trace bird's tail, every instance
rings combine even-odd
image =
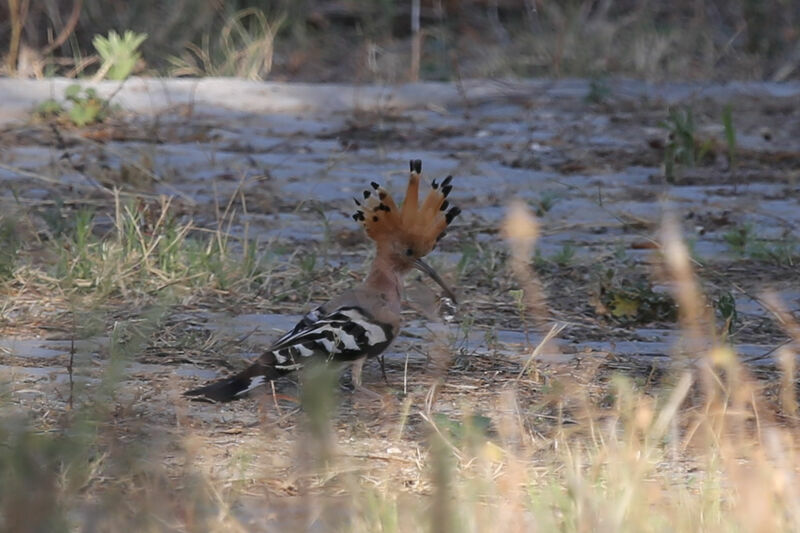
[[[229,378],[223,379],[202,387],[185,392],[184,395],[200,401],[221,402],[228,402],[242,398],[250,391],[279,377],[283,372],[259,360],[243,371]]]

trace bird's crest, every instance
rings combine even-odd
[[[419,190],[421,175],[421,160],[411,160],[409,181],[402,207],[398,207],[391,195],[376,182],[371,182],[372,190],[363,191],[363,200],[354,199],[358,209],[352,218],[362,223],[368,237],[375,241],[378,245],[389,240],[398,239],[414,246],[415,253],[422,257],[431,251],[444,234],[446,228],[461,211],[457,206],[450,207],[447,198],[452,188],[451,181],[453,176],[448,176],[439,184],[433,179],[427,195],[420,205],[419,200]]]

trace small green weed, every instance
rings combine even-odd
[[[313,276],[314,271],[317,264],[317,256],[314,250],[301,256],[299,261],[299,265],[300,269],[303,274],[307,279]]]
[[[745,223],[732,228],[723,235],[723,239],[734,253],[741,255],[745,254],[748,247],[751,244],[754,237],[752,224]]]
[[[575,257],[576,251],[575,247],[568,243],[563,244],[561,249],[552,256],[551,256],[550,260],[558,266],[565,267],[569,265]]]
[[[664,173],[668,181],[674,180],[677,176],[678,166],[693,167],[707,159],[713,148],[713,140],[709,139],[704,142],[700,141],[697,136],[695,118],[691,107],[671,108],[667,119],[661,122],[660,126],[668,131],[668,137],[664,152]]]
[[[693,113],[691,108],[679,109],[669,109],[669,116],[660,126],[668,131],[668,140],[665,147],[664,158],[665,175],[669,179],[675,179],[675,165],[680,164],[691,167],[695,166],[695,126]]]
[[[530,344],[528,318],[528,316],[526,312],[527,308],[524,289],[515,289],[509,291],[509,295],[513,298],[515,307],[519,317],[520,322],[523,326],[526,340],[526,344]]]
[[[793,266],[797,262],[800,255],[800,247],[795,239],[789,237],[777,240],[770,240],[759,237],[755,232],[754,226],[749,223],[743,223],[732,228],[723,235],[723,239],[727,244],[730,250],[736,255],[779,265]]]
[[[631,258],[628,254],[629,244],[625,242],[619,242],[614,245],[613,256],[615,260],[621,263],[626,263],[630,262]]]
[[[35,108],[34,113],[37,118],[46,119],[57,117],[64,112],[64,106],[58,101],[51,98],[42,102]]]
[[[657,321],[674,321],[677,317],[677,307],[674,301],[668,294],[655,291],[651,283],[645,279],[631,279],[627,276],[623,277],[610,269],[600,275],[598,296],[595,303],[598,313],[619,322],[627,324],[642,324]]]
[[[461,258],[460,258],[456,268],[460,276],[464,276],[467,271],[478,255],[478,247],[473,243],[463,243],[461,249]]]
[[[733,295],[728,291],[719,296],[714,302],[716,311],[724,322],[723,331],[723,335],[730,335],[733,331],[734,326],[738,318],[735,299]]]
[[[535,208],[535,212],[537,216],[541,218],[551,210],[556,203],[559,197],[556,193],[550,192],[544,192],[536,203]]]
[[[65,92],[65,97],[72,104],[67,111],[67,115],[70,121],[76,126],[81,127],[91,124],[104,121],[108,115],[108,101],[99,97],[93,88],[87,88],[83,91],[80,85],[74,84],[68,87]]]
[[[770,241],[759,239],[753,242],[750,247],[747,248],[746,253],[753,259],[778,265],[795,266],[800,260],[800,248],[796,240],[789,239],[785,239],[777,241]]]
[[[611,94],[611,89],[604,77],[592,77],[589,84],[589,89],[587,93],[584,97],[585,101],[592,104],[602,104]]]
[[[461,334],[464,340],[464,345],[468,345],[469,341],[470,334],[475,323],[475,319],[470,315],[464,316],[459,325],[460,334]]]
[[[461,277],[477,274],[485,279],[494,277],[500,270],[505,265],[506,257],[505,253],[498,248],[476,240],[462,244],[461,253],[461,257],[456,267]]]
[[[112,80],[123,80],[129,77],[141,57],[138,49],[147,38],[147,34],[141,34],[128,30],[121,36],[111,29],[107,37],[96,35],[92,42],[95,49],[102,60],[102,64],[95,78],[98,80],[106,77]]]
[[[101,98],[93,88],[84,89],[78,84],[72,84],[66,88],[64,93],[66,104],[53,99],[46,100],[37,106],[34,112],[34,117],[40,120],[57,120],[63,123],[81,127],[101,122],[107,119],[111,110],[108,100]]]

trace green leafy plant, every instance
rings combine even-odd
[[[506,258],[502,251],[496,247],[489,246],[476,240],[463,243],[461,249],[461,257],[457,265],[457,269],[461,277],[479,274],[482,276],[491,278],[499,271],[506,262]]]
[[[102,64],[95,78],[100,80],[104,77],[114,80],[123,80],[129,77],[141,57],[138,49],[147,38],[147,34],[141,34],[128,30],[121,36],[111,29],[107,37],[96,35],[92,42],[95,49],[102,60]]]
[[[64,106],[58,101],[52,98],[44,101],[38,104],[34,112],[35,116],[42,119],[50,119],[58,116],[64,112]]]
[[[551,210],[556,203],[559,197],[556,193],[546,191],[542,193],[541,197],[539,199],[536,203],[535,212],[537,216],[541,218]]]
[[[735,299],[731,292],[727,291],[719,296],[714,303],[717,313],[724,321],[723,334],[728,335],[733,332],[734,325],[738,318]]]
[[[648,279],[633,279],[628,275],[623,276],[619,273],[610,269],[600,274],[598,295],[596,301],[597,312],[616,322],[627,324],[644,324],[656,321],[674,321],[677,316],[677,306],[669,294],[656,290]]]
[[[108,101],[98,96],[96,91],[92,88],[87,88],[83,91],[80,85],[74,84],[68,87],[65,92],[65,97],[72,104],[66,112],[67,116],[72,123],[79,127],[84,126],[105,120],[108,114]]]
[[[706,157],[712,152],[714,144],[713,139],[702,140],[698,138],[693,110],[689,107],[682,108],[671,108],[667,119],[661,122],[660,126],[668,131],[668,136],[664,151],[664,173],[668,181],[676,178],[678,166],[693,167],[710,158]]]
[[[726,232],[723,236],[724,241],[726,242],[731,250],[737,254],[745,254],[746,250],[751,244],[754,236],[753,233],[753,226],[748,223],[738,225]]]
[[[576,251],[575,247],[568,243],[565,243],[560,250],[551,257],[551,261],[558,265],[563,267],[569,265],[575,255]]]
[[[743,223],[732,228],[723,235],[723,239],[734,254],[756,260],[782,265],[792,266],[797,262],[800,252],[796,239],[788,237],[776,240],[759,237],[755,232],[753,225],[749,223]]]
[[[91,88],[84,89],[78,84],[72,84],[65,89],[64,96],[66,102],[62,103],[54,99],[48,99],[38,105],[34,111],[34,117],[41,120],[55,120],[81,127],[96,123],[102,122],[109,116],[110,110],[109,101],[99,96],[95,89]]]
[[[756,239],[746,250],[747,255],[756,260],[763,261],[779,265],[793,266],[797,264],[800,257],[800,249],[795,239],[785,239],[771,242],[763,239]]]
[[[457,265],[457,269],[460,275],[462,276],[469,270],[479,253],[477,246],[473,243],[467,242],[462,244],[461,253],[461,257]]]

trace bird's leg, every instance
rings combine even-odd
[[[387,386],[389,385],[387,374],[386,375],[385,360],[384,355],[381,354],[379,357],[379,361],[382,374],[384,381]]]
[[[362,357],[357,359],[352,363],[351,370],[351,375],[354,388],[361,387],[362,379],[362,371],[363,367],[366,357]]]
[[[379,394],[367,388],[362,385],[362,371],[364,363],[366,360],[366,355],[354,361],[351,368],[351,375],[354,389],[353,390],[354,393],[358,392],[371,398],[382,400],[382,396]]]

